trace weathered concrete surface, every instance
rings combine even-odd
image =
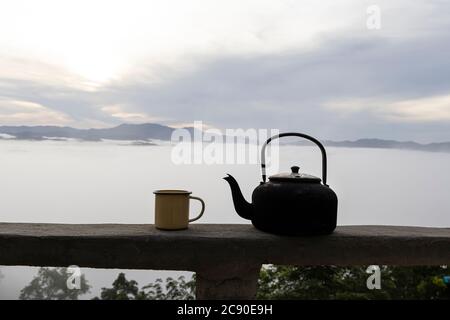
[[[193,224],[188,231],[162,231],[155,229],[153,225],[120,225],[108,224],[86,225],[0,223],[0,265],[59,266],[77,265],[83,267],[136,269],[189,270],[197,272],[197,297],[201,299],[253,298],[255,294],[258,272],[261,265],[267,263],[293,265],[362,265],[377,264],[400,265],[437,265],[450,264],[450,228],[431,228],[384,226],[346,226],[338,227],[335,233],[328,236],[306,237],[284,237],[263,233],[248,225]]]
[[[266,263],[300,265],[354,265],[377,264],[406,265],[437,265],[450,263],[450,228],[432,228],[385,226],[346,226],[338,227],[335,233],[329,236],[307,237],[282,237],[261,232],[248,225],[193,224],[186,231],[162,231],[155,229],[153,225],[134,225],[104,224],[88,225],[0,223],[0,265],[67,266],[73,264],[86,267],[139,269],[194,270],[225,264],[230,265],[236,264],[259,265]]]
[[[215,266],[214,268],[200,268],[196,270],[196,295],[197,299],[230,299],[234,300],[239,299],[254,299],[257,291],[257,283],[259,276],[261,265],[249,265],[244,262],[232,263]]]

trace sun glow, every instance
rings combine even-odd
[[[133,52],[140,49],[133,44],[133,38],[129,33],[129,28],[126,27],[129,20],[124,19],[124,12],[117,2],[111,1],[54,1],[50,0],[34,1],[15,0],[4,3],[0,12],[0,55],[25,58],[23,60],[32,60],[59,67],[82,81],[97,85],[104,83],[119,76],[126,69],[127,63],[132,57]]]
[[[167,0],[163,1],[139,0],[79,0],[75,1],[45,0],[2,0],[0,15],[0,58],[4,59],[5,54],[14,57],[23,56],[26,60],[41,61],[46,64],[56,65],[78,81],[98,86],[128,74],[136,74],[147,68],[159,65],[178,66],[185,64],[190,55],[219,55],[251,52],[264,53],[314,43],[312,39],[324,29],[322,21],[327,21],[327,28],[338,28],[348,23],[349,19],[342,19],[343,8],[329,8],[317,4],[317,1],[306,1],[301,5],[295,2],[287,1],[253,0],[203,1],[197,0],[185,1]]]

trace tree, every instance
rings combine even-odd
[[[191,300],[195,299],[195,275],[188,281],[185,280],[184,276],[180,276],[177,280],[170,277],[166,279],[165,284],[165,292],[164,292],[162,283],[162,279],[158,279],[153,283],[143,287],[145,294],[146,299],[153,300]]]
[[[278,266],[269,266],[262,269],[259,281],[258,299],[450,299],[450,287],[444,283],[443,276],[449,273],[446,267],[407,267],[381,266],[381,279],[382,286],[380,290],[369,290],[366,285],[366,281],[369,275],[366,271],[366,267],[342,267],[328,266],[306,267]]]
[[[369,290],[366,284],[367,278],[371,275],[366,272],[367,266],[351,267],[323,266],[307,267],[280,266],[268,265],[261,270],[257,295],[257,299],[342,299],[346,300],[365,299],[450,299],[450,285],[444,282],[444,276],[448,276],[450,272],[445,266],[404,267],[386,266],[381,266],[381,290]],[[102,288],[100,296],[93,299],[112,300],[188,300],[195,299],[195,275],[187,281],[183,276],[176,279],[167,278],[164,282],[161,278],[139,289],[138,283],[133,280],[127,280],[124,273],[120,273],[110,288]],[[21,299],[77,299],[79,295],[88,292],[89,287],[86,280],[82,278],[82,290],[67,290],[66,281],[67,277],[64,268],[49,269],[41,267],[38,274],[29,285],[21,291]]]
[[[367,285],[367,278],[371,275],[366,272],[367,266],[348,267],[326,266],[303,267],[283,266],[275,266],[271,265],[262,268],[258,282],[259,288],[257,294],[257,299],[335,299],[344,300],[397,299],[450,299],[450,286],[444,283],[443,277],[448,274],[448,270],[445,266],[417,267],[380,266],[381,284],[381,289],[368,290]],[[139,290],[136,282],[132,280],[128,282],[122,273],[118,279],[124,277],[119,283],[133,283],[132,286],[122,286],[126,288],[134,288],[128,292],[133,299],[176,300],[184,300],[195,299],[195,277],[187,281],[182,277],[177,279],[167,278],[164,285],[163,280],[159,279]],[[102,299],[116,299],[119,295],[121,287],[113,284],[113,289],[103,289],[106,293],[114,292],[112,296],[102,294]]]
[[[120,273],[117,278],[113,283],[111,288],[102,288],[101,293],[101,300],[141,300],[141,293],[139,292],[138,283],[134,280],[127,281],[124,273]],[[93,299],[99,299],[98,297]]]
[[[266,266],[261,271],[259,282],[259,289],[257,295],[257,299],[354,299],[369,298],[367,294],[371,295],[376,294],[375,298],[381,298],[378,291],[369,291],[366,286],[366,280],[368,276],[365,272],[366,268],[346,268],[333,266],[305,267],[279,266]]]
[[[78,300],[79,296],[89,292],[90,287],[83,274],[80,278],[80,289],[69,289],[67,285],[67,281],[72,274],[67,272],[66,268],[43,268],[39,268],[38,273],[26,287],[21,290],[19,299],[24,300]]]
[[[450,286],[444,282],[444,276],[448,275],[450,270],[445,266],[422,266],[420,267],[412,267],[408,268],[400,267],[391,267],[389,276],[396,285],[390,290],[392,297],[398,299],[450,299]]]
[[[195,290],[195,280],[193,279],[187,282],[183,276],[181,276],[176,280],[172,278],[167,278],[163,286],[163,279],[158,279],[154,282],[145,286],[140,290],[136,281],[132,280],[128,281],[126,278],[124,273],[120,273],[114,282],[112,288],[102,288],[100,298],[102,300],[191,300],[195,298],[194,292]],[[93,299],[99,299],[98,297]]]

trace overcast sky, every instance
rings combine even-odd
[[[442,0],[335,1],[231,0],[216,1],[204,0],[118,1],[0,0],[0,125],[30,125],[47,124],[80,127],[106,127],[125,122],[130,123],[155,122],[178,126],[200,120],[209,126],[219,128],[273,128],[306,132],[324,139],[353,139],[370,137],[427,142],[450,140],[450,1]],[[381,29],[367,29],[367,7],[377,5],[381,11]]]

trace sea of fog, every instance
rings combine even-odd
[[[171,146],[148,146],[128,145],[118,142],[32,141],[0,140],[0,222],[88,223],[153,223],[154,189],[186,189],[203,198],[206,203],[205,215],[198,223],[249,223],[237,216],[234,210],[228,185],[222,178],[227,173],[233,174],[240,184],[245,196],[249,199],[252,191],[261,179],[259,166],[255,164],[237,165],[208,165],[204,164],[178,165],[174,164],[171,157]],[[339,197],[338,225],[364,224],[404,225],[450,227],[450,153],[437,153],[389,149],[339,148],[329,148],[328,152],[329,170],[328,182]],[[300,165],[301,171],[320,176],[320,153],[316,147],[296,146],[280,146],[280,171],[288,171],[292,165]],[[0,281],[0,299],[16,299],[21,289],[30,282],[37,269],[29,267],[0,266],[0,273],[4,276]],[[83,272],[93,288],[84,298],[90,298],[97,295],[102,287],[110,287],[120,270],[92,269],[83,268]],[[186,272],[126,270],[127,278],[136,279],[141,287],[159,277],[190,275]],[[192,203],[192,211],[198,210],[197,203]]]

